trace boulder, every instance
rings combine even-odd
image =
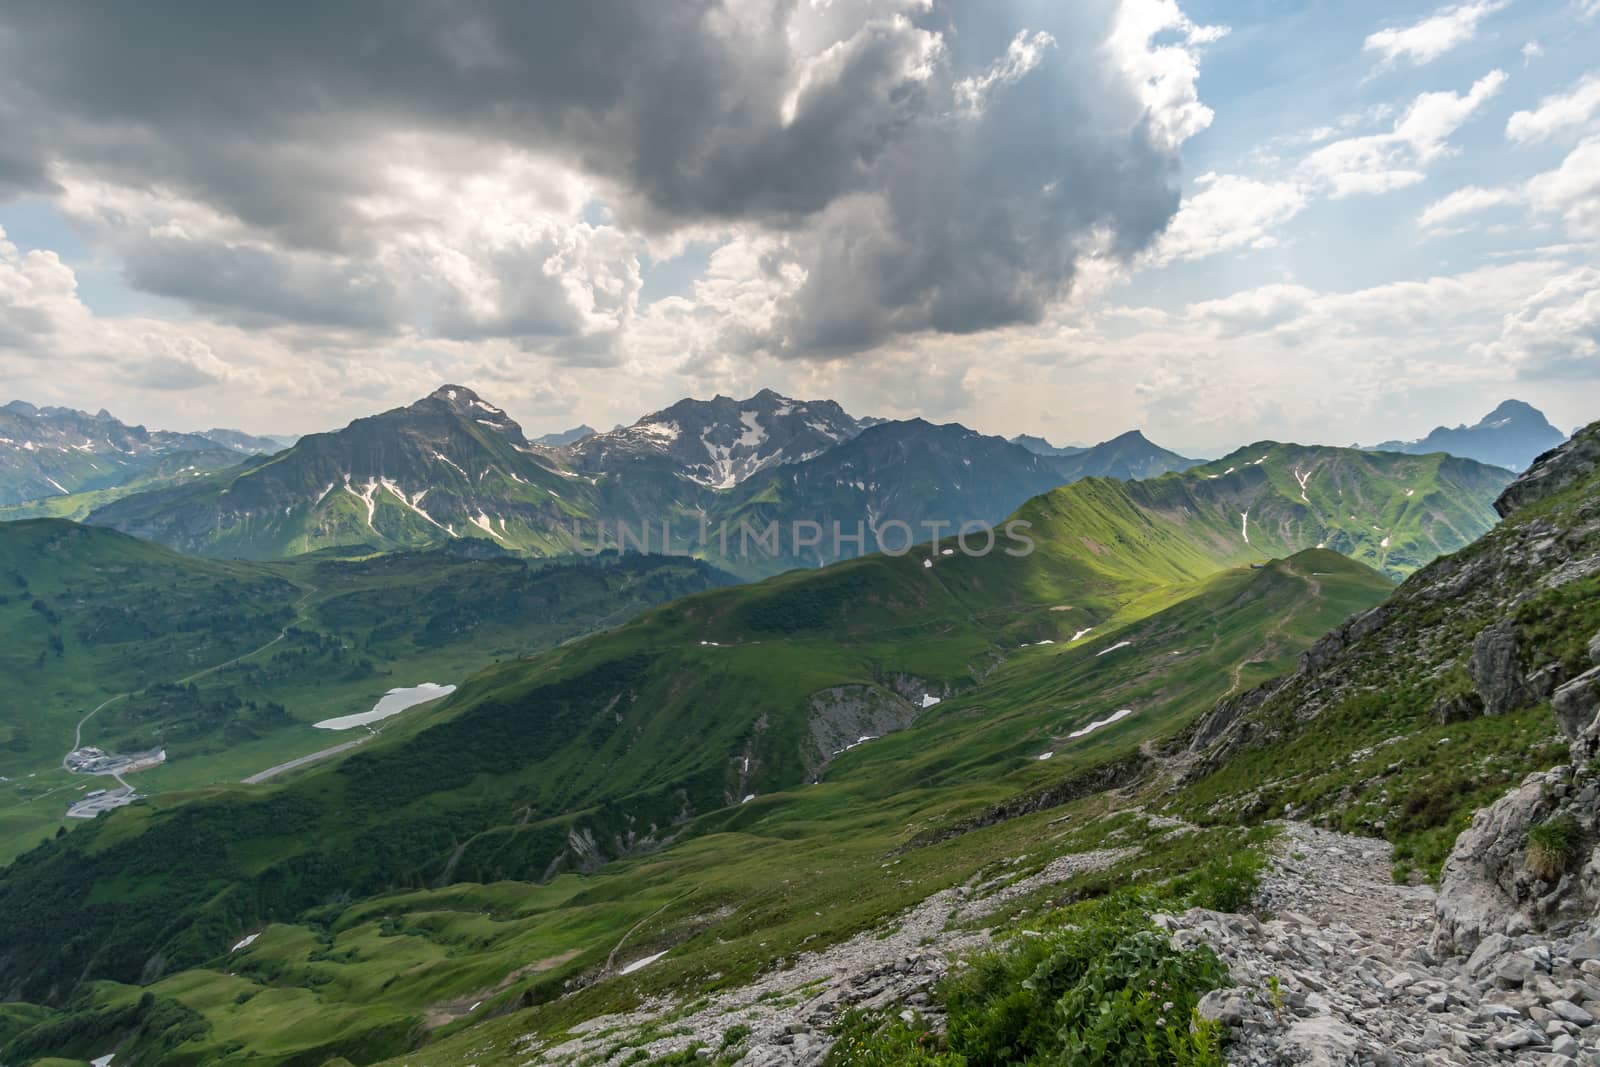
[[[1521,785],[1475,815],[1472,824],[1458,838],[1442,869],[1436,905],[1437,926],[1429,949],[1437,956],[1472,952],[1491,934],[1504,933],[1521,911],[1520,904],[1530,893],[1522,861],[1528,828],[1547,817],[1554,808],[1549,789],[1557,775],[1549,772],[1529,775]]]
[[[1483,702],[1485,714],[1500,715],[1527,706],[1536,699],[1524,680],[1519,631],[1515,624],[1507,619],[1490,625],[1480,632],[1473,643],[1468,664],[1468,672]]]
[[[1468,692],[1442,696],[1436,699],[1430,710],[1430,717],[1436,723],[1441,725],[1474,719],[1484,714],[1485,704],[1477,692]]]
[[[1362,1034],[1348,1023],[1334,1016],[1319,1016],[1313,1018],[1296,1020],[1290,1027],[1283,1041],[1282,1051],[1294,1056],[1292,1062],[1315,1067],[1337,1067],[1362,1061],[1358,1054],[1362,1047]]]
[[[1542,700],[1551,697],[1556,689],[1569,680],[1569,674],[1564,664],[1558,661],[1547,663],[1530,673],[1525,680],[1529,693],[1534,700]]]
[[[1551,698],[1552,707],[1563,734],[1571,741],[1577,741],[1583,738],[1595,724],[1596,717],[1600,712],[1600,667],[1595,667],[1557,688]]]
[[[1196,1006],[1196,1012],[1201,1019],[1218,1022],[1225,1026],[1235,1027],[1257,1018],[1261,1013],[1236,990],[1213,990],[1204,995]]]

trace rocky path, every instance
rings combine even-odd
[[[1254,1067],[1283,1064],[1600,1064],[1600,943],[1589,930],[1559,941],[1492,937],[1469,959],[1434,960],[1426,947],[1434,925],[1434,891],[1391,883],[1389,848],[1384,842],[1332,833],[1300,824],[1286,824],[1258,900],[1267,919],[1197,910],[1157,919],[1181,945],[1208,943],[1229,964],[1234,987],[1207,995],[1200,1011],[1232,1028],[1229,1062]]]
[[[1129,849],[1112,849],[1062,856],[1027,878],[966,885],[938,892],[901,915],[885,929],[870,931],[816,952],[806,953],[738,988],[722,992],[688,1012],[675,1002],[657,1001],[632,1012],[587,1020],[567,1041],[552,1045],[528,1037],[517,1048],[528,1065],[611,1065],[637,1061],[636,1057],[656,1058],[697,1045],[719,1051],[730,1030],[745,1034],[726,1049],[742,1067],[814,1067],[822,1062],[832,1042],[827,1030],[844,1011],[857,1007],[876,1009],[899,1007],[927,1011],[932,1005],[931,990],[956,958],[989,942],[989,932],[979,929],[949,930],[950,924],[980,921],[1005,903],[1041,887],[1112,865],[1132,853]],[[629,1036],[641,1033],[661,1035],[641,1044],[628,1043]]]
[[[1394,885],[1388,844],[1286,822],[1258,895],[1258,915],[1193,910],[1154,917],[1180,947],[1208,944],[1229,966],[1233,986],[1206,995],[1200,1013],[1229,1027],[1228,1061],[1244,1067],[1515,1064],[1600,1066],[1600,919],[1556,939],[1495,934],[1468,958],[1436,959],[1429,953],[1437,900],[1431,887]],[[662,1056],[695,1045],[719,1050],[730,1030],[742,1035],[725,1050],[742,1067],[816,1067],[826,1057],[829,1026],[850,1007],[920,1010],[937,1024],[931,990],[956,958],[989,942],[987,930],[950,928],[980,920],[1020,893],[1116,862],[1127,852],[1116,850],[1065,856],[1021,882],[972,883],[935,894],[882,929],[801,957],[689,1010],[663,999],[629,1013],[592,1019],[558,1045],[525,1038],[518,1049],[527,1064],[609,1065]],[[643,1033],[656,1036],[636,1045],[628,1037]]]

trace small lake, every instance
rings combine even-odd
[[[453,693],[457,689],[454,685],[425,682],[413,687],[391,689],[370,711],[323,720],[312,724],[316,728],[339,731],[366,725],[391,717],[412,707],[438,699]]]

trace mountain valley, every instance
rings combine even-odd
[[[557,447],[531,443],[504,413],[456,386],[423,401],[210,476],[110,502],[86,525],[55,519],[0,523],[1,622],[18,684],[39,697],[1,740],[7,868],[0,877],[0,1058],[74,1057],[136,1063],[868,1063],[902,1039],[985,1063],[966,1021],[1011,961],[962,993],[963,959],[1010,960],[1087,928],[1138,939],[1161,908],[1237,912],[1290,861],[1273,817],[1389,839],[1399,880],[1437,881],[1471,812],[1565,755],[1549,709],[1555,691],[1582,674],[1590,631],[1597,427],[1522,476],[1456,457],[1257,442],[1210,462],[1155,459],[1137,478],[1138,434],[1063,457],[920,420],[856,426],[813,409],[782,443],[722,441],[738,410],[693,424],[720,402]],[[720,522],[906,522],[917,543],[738,584],[717,558],[610,551],[591,557],[553,521],[649,505],[680,516],[688,498]],[[93,783],[59,765],[62,753],[92,743],[109,752],[162,751],[161,764],[126,776],[140,792],[123,809],[63,825],[62,806]],[[309,727],[402,688],[440,681],[456,689],[345,739]],[[951,515],[1025,531],[1029,552],[968,552]],[[1196,1030],[1204,1042],[1289,1042],[1265,1013]],[[660,425],[706,438],[711,465],[684,474]],[[190,557],[102,526],[107,516],[166,540],[197,536],[209,553]],[[1099,450],[1110,474],[1064,480],[1059,466]],[[1245,970],[1224,920],[1197,933]],[[1178,999],[1210,1012],[1221,976]],[[1513,653],[1489,652],[1497,625],[1513,627]],[[262,547],[256,560],[216,558],[238,543]],[[789,401],[762,393],[760,427]]]

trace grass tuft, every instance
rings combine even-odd
[[[1569,870],[1578,852],[1579,832],[1576,822],[1568,816],[1561,816],[1529,828],[1525,864],[1529,872],[1544,881],[1555,882]]]

